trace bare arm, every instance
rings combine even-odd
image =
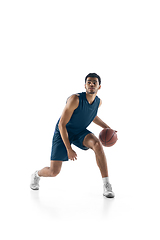
[[[63,141],[66,147],[68,155],[68,158],[72,160],[77,159],[77,155],[73,150],[71,147],[71,145],[68,137],[68,133],[66,127],[66,126],[70,119],[75,109],[78,107],[79,103],[79,99],[77,95],[72,95],[68,100],[66,105],[61,116],[61,118],[58,126],[59,126],[60,133]]]
[[[98,116],[96,116],[93,121],[93,122],[103,128],[110,128],[107,124],[102,121]]]
[[[93,121],[93,122],[103,128],[111,128],[97,116],[96,116]],[[99,107],[102,105],[102,101],[100,98],[100,102]]]

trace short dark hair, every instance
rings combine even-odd
[[[100,76],[95,73],[89,73],[85,78],[85,84],[88,77],[91,77],[98,78],[99,84],[100,86],[101,84],[101,80]]]

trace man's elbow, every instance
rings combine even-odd
[[[59,129],[61,129],[66,127],[66,124],[62,121],[60,120],[58,125]]]

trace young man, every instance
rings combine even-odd
[[[91,149],[95,152],[96,161],[101,173],[102,178],[104,187],[103,195],[108,198],[113,198],[114,196],[111,185],[109,182],[107,163],[104,151],[102,145],[97,137],[92,133],[86,129],[92,121],[96,124],[103,128],[109,128],[109,126],[105,123],[97,116],[97,112],[102,103],[101,99],[96,96],[98,91],[101,87],[101,79],[96,73],[91,73],[86,76],[85,81],[85,87],[86,91],[78,94],[74,94],[67,99],[67,102],[62,114],[56,125],[55,132],[53,137],[50,167],[46,167],[32,174],[30,187],[34,190],[38,190],[40,177],[55,177],[60,173],[63,161],[73,160],[73,161],[77,159],[77,154],[72,148],[71,144],[73,144],[80,148],[84,150]]]

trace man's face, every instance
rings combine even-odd
[[[99,85],[99,83],[98,78],[94,77],[88,77],[85,84],[85,88],[87,93],[90,94],[96,94],[101,87],[101,85]]]

